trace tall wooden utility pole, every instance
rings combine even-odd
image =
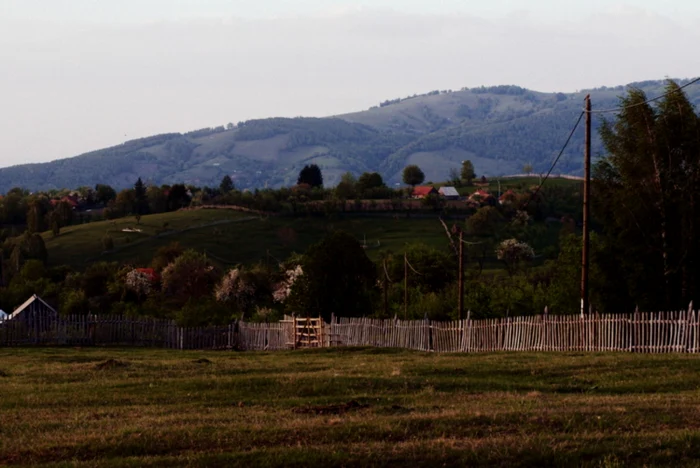
[[[404,319],[407,320],[408,298],[408,264],[407,255],[405,252],[404,257],[404,267],[405,271],[404,282]]]
[[[388,277],[386,263],[386,258],[384,258],[383,261],[383,265],[385,276],[384,274],[384,279],[383,304],[385,317],[388,317]]]
[[[590,94],[585,97],[585,143],[584,166],[583,210],[583,231],[581,293],[581,315],[588,313],[589,309],[589,252],[590,236],[589,232],[590,208],[590,175],[591,153],[591,105]]]
[[[459,246],[458,263],[459,261],[458,270],[458,302],[459,320],[463,320],[464,298],[464,280],[463,276],[464,262],[464,249],[463,230],[459,227]]]

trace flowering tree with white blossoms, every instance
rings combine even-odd
[[[151,276],[144,272],[135,269],[128,272],[125,278],[125,284],[127,288],[135,292],[140,296],[145,296],[151,293],[153,286]]]
[[[508,271],[511,275],[517,270],[518,266],[530,261],[533,259],[535,254],[533,249],[526,242],[520,242],[516,239],[508,239],[501,242],[496,250],[497,258],[505,263]]]
[[[255,289],[254,285],[247,281],[240,269],[236,268],[229,271],[222,279],[215,289],[215,296],[217,301],[224,302],[236,301],[244,309],[252,299],[255,294]]]
[[[303,271],[301,265],[297,265],[295,268],[287,270],[284,274],[284,279],[273,287],[273,298],[275,302],[282,303],[289,297],[293,286],[298,279],[303,276]]]

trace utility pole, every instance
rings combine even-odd
[[[459,296],[458,300],[459,320],[463,320],[464,310],[464,242],[463,238],[464,234],[463,230],[460,227],[459,232],[459,253],[458,288],[458,292]]]
[[[384,276],[384,292],[383,290],[384,295],[383,299],[384,313],[385,317],[388,317],[388,279],[387,275],[386,258],[384,258],[383,263],[384,271],[385,275]]]
[[[590,228],[589,224],[590,216],[590,174],[591,152],[591,105],[590,94],[585,97],[585,142],[584,165],[583,211],[583,227],[582,250],[582,266],[581,289],[581,317],[589,311],[589,258]]]
[[[407,255],[405,252],[404,257],[404,267],[405,271],[404,282],[404,319],[407,320],[408,297],[408,266]]]
[[[457,249],[458,261],[458,306],[459,320],[463,320],[464,298],[464,233],[462,228],[457,225],[453,225],[452,229],[452,233],[457,233],[459,245]]]

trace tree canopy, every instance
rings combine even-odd
[[[416,165],[409,165],[404,168],[403,173],[403,181],[404,183],[413,187],[424,182],[425,176],[422,170]]]
[[[329,234],[320,242],[311,246],[304,255],[302,265],[304,274],[297,281],[292,289],[289,303],[294,312],[311,316],[321,316],[328,321],[331,314],[349,317],[366,315],[372,311],[372,296],[376,288],[377,274],[375,266],[367,256],[359,242],[350,234],[340,231],[336,231]]]
[[[321,171],[318,165],[314,164],[309,165],[305,165],[304,168],[300,171],[298,179],[296,184],[307,184],[313,188],[323,186],[323,179]]]
[[[608,154],[595,167],[593,205],[598,218],[603,224],[611,255],[616,259],[627,285],[617,295],[627,295],[627,306],[637,305],[651,309],[672,309],[685,306],[700,293],[700,245],[697,241],[700,216],[700,119],[686,96],[675,82],[668,81],[665,97],[654,107],[646,103],[647,97],[640,89],[632,89],[619,103],[624,107],[615,122],[605,122],[600,131]]]

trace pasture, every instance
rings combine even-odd
[[[223,264],[247,264],[276,258],[283,260],[293,252],[302,253],[313,243],[320,241],[327,232],[335,229],[344,230],[356,236],[359,241],[367,244],[367,254],[375,260],[382,250],[403,251],[406,243],[421,242],[435,248],[447,248],[447,240],[444,230],[436,218],[374,217],[357,217],[351,216],[328,219],[323,217],[281,218],[266,218],[224,209],[210,209],[167,213],[143,216],[139,225],[133,217],[66,227],[55,239],[48,232],[44,235],[50,265],[69,265],[80,270],[92,261],[115,261],[147,265],[158,248],[177,240],[184,247],[206,252]],[[102,240],[105,235],[112,236],[116,249],[112,252],[104,252]],[[140,229],[142,232],[124,232],[130,230]]]
[[[0,465],[63,466],[525,466],[626,466],[655,465],[697,466],[700,462],[700,363],[695,355],[545,353],[439,354],[386,349],[344,348],[266,353],[207,352],[106,348],[17,348],[0,350]]]

